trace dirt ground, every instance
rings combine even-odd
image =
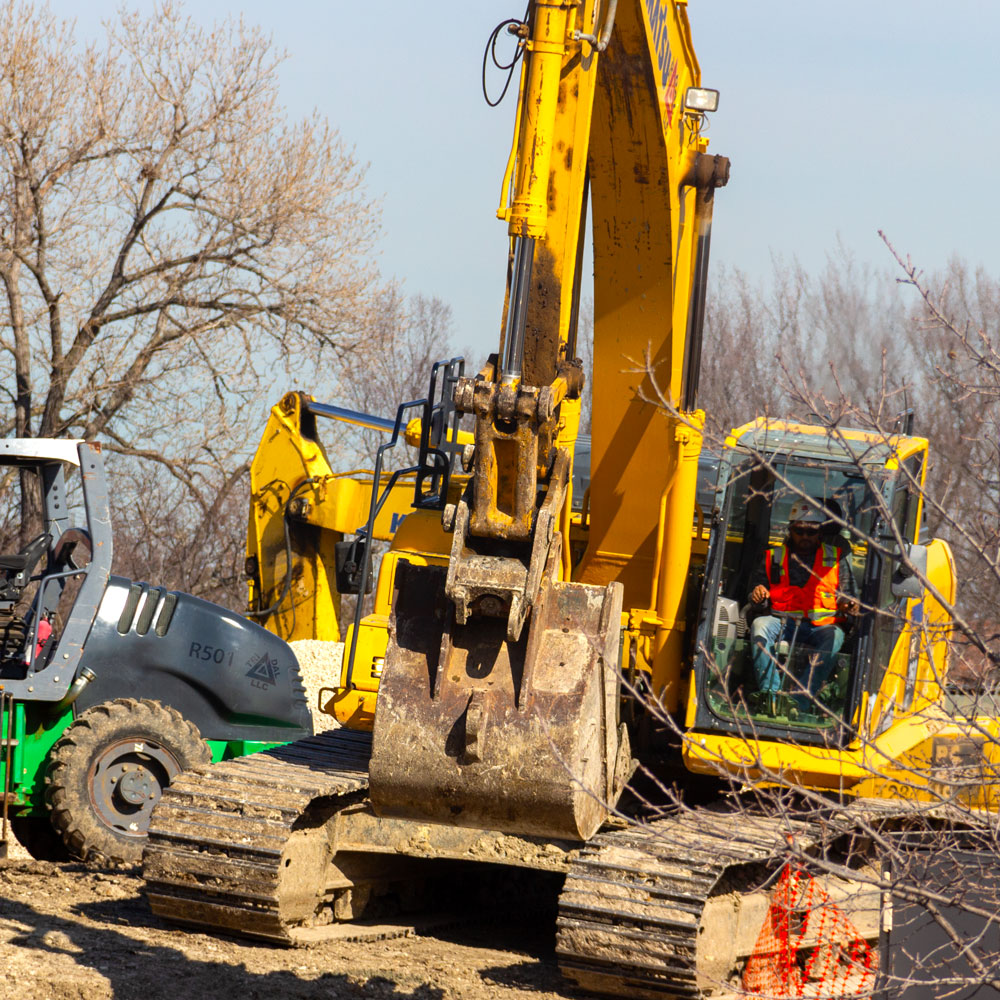
[[[153,917],[142,894],[143,884],[138,871],[88,869],[83,865],[34,862],[18,847],[6,863],[0,861],[0,1000],[156,1000],[160,997],[223,1000],[302,1000],[320,998],[391,998],[395,1000],[476,1000],[523,997],[552,1000],[574,996],[561,979],[553,955],[553,929],[548,921],[521,922],[511,911],[497,921],[461,919],[421,935],[373,942],[327,943],[310,949],[285,949],[177,929]]]
[[[377,1000],[511,1000],[515,998],[566,999],[579,996],[560,976],[554,956],[553,914],[538,911],[538,898],[526,899],[516,881],[503,876],[508,898],[500,902],[490,895],[476,917],[452,915],[413,936],[361,942],[332,941],[309,949],[289,949],[179,929],[154,917],[144,898],[140,871],[91,869],[77,863],[57,864],[34,861],[12,840],[9,860],[0,862],[0,1000],[252,1000],[313,1000],[317,998],[371,998]],[[335,671],[341,651],[328,644],[305,644],[297,651],[318,730],[336,723],[317,711],[320,689]],[[483,900],[484,887],[462,881],[461,893]],[[542,907],[548,905],[547,886],[541,896]]]
[[[8,862],[0,861],[0,1000],[202,1000],[302,1000],[318,998],[371,998],[399,1000],[481,1000],[533,997],[548,1000],[574,996],[561,978],[553,956],[554,934],[551,918],[532,916],[527,923],[511,904],[488,920],[446,919],[431,932],[375,942],[327,943],[310,949],[287,949],[183,930],[154,918],[143,896],[143,883],[138,870],[95,870],[82,865],[36,862],[12,839]],[[317,729],[337,724],[316,710],[319,690],[337,671],[341,646],[306,642],[295,644]]]

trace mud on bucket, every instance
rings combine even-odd
[[[397,569],[389,642],[378,696],[370,771],[371,800],[377,814],[536,836],[584,840],[596,833],[620,795],[631,764],[627,733],[618,720],[619,688],[618,657],[622,593],[620,585],[596,586],[546,580],[519,641],[507,642],[503,619],[473,618],[458,626],[444,591],[445,569],[401,563]]]

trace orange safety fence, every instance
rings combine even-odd
[[[743,987],[749,993],[771,998],[851,998],[855,1000],[871,997],[878,974],[878,954],[816,880],[806,873],[787,864],[775,885],[767,915],[743,974]]]

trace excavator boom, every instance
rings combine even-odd
[[[398,574],[374,729],[370,779],[372,801],[379,814],[586,840],[613,809],[632,767],[628,735],[618,716],[618,657],[623,606],[648,608],[650,594],[661,595],[646,615],[656,629],[653,658],[679,665],[677,642],[691,531],[702,415],[693,409],[701,314],[695,277],[705,269],[713,193],[728,177],[728,160],[706,156],[701,114],[685,98],[700,83],[683,4],[626,0],[606,6],[587,0],[535,0],[521,29],[523,62],[513,150],[499,216],[507,221],[511,245],[503,333],[498,352],[477,375],[458,380],[455,406],[475,420],[471,482],[445,521],[453,540],[447,569],[426,567]],[[595,458],[602,485],[591,479],[590,546],[576,574],[568,555],[572,463],[584,376],[575,345],[588,192],[601,221],[594,248],[608,272],[596,289],[597,331],[602,351],[596,370],[613,382],[595,413]],[[659,554],[653,550],[659,507],[664,511]],[[676,702],[676,679],[663,677],[661,687]],[[628,435],[629,447],[613,447],[618,434]],[[680,572],[659,577],[658,563]],[[644,350],[647,370],[635,377]]]

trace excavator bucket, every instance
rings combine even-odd
[[[455,624],[453,607],[445,594],[446,569],[401,563],[397,573],[388,648],[378,696],[370,771],[370,793],[377,814],[545,837],[584,840],[596,833],[619,797],[632,765],[626,728],[618,723],[619,683],[618,660],[622,590],[617,583],[604,587],[545,580],[518,641],[507,641],[505,619],[474,617],[465,625]]]

